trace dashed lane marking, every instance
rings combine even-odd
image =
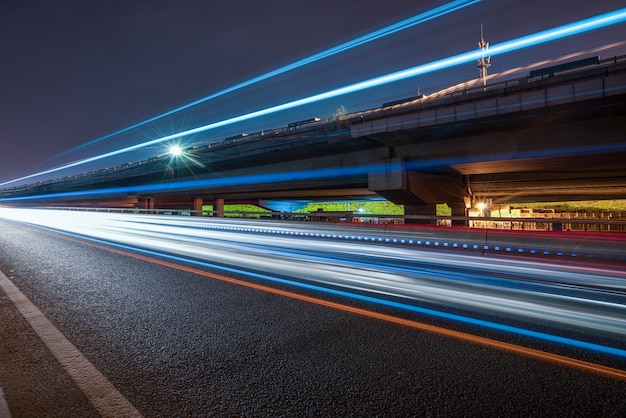
[[[64,369],[85,395],[88,400],[103,417],[142,417],[141,413],[118,391],[113,385],[44,315],[13,283],[4,273],[0,271],[0,287],[5,293]],[[1,404],[0,406],[0,417],[3,417]]]

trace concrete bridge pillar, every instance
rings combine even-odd
[[[224,217],[224,199],[220,198],[219,198],[215,200],[214,209],[215,216],[220,217]]]
[[[192,215],[195,216],[202,216],[203,200],[201,197],[195,197],[193,200],[193,210]]]
[[[408,215],[409,217],[405,219],[405,223],[410,224],[436,225],[436,203],[431,205],[404,205],[405,216]],[[411,216],[415,216],[417,218],[411,218]]]
[[[436,223],[436,204],[446,203],[452,208],[453,216],[465,216],[465,207],[464,198],[468,193],[467,188],[458,173],[429,173],[413,171],[406,168],[407,164],[399,158],[383,161],[383,169],[369,174],[368,181],[368,188],[396,204],[405,205],[405,214],[426,217],[432,217],[432,219],[408,219],[407,221],[413,223],[423,223],[432,224]]]
[[[153,197],[141,197],[138,199],[138,203],[139,209],[143,209],[146,210],[145,213],[153,213],[153,212],[155,208],[155,198]]]
[[[451,210],[451,216],[456,217],[467,217],[467,207],[465,202],[461,202],[455,201],[457,202],[453,202],[447,203]],[[469,225],[468,221],[464,220],[452,220],[452,226],[467,226]]]

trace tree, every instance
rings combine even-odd
[[[348,127],[349,125],[348,121],[345,121],[347,113],[347,111],[344,105],[341,105],[340,107],[336,109],[335,114],[334,112],[333,117],[335,120],[337,128],[341,128]]]
[[[346,116],[347,112],[347,111],[344,105],[341,105],[340,107],[336,109],[335,113],[333,115],[337,120],[341,120],[342,119]]]

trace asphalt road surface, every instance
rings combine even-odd
[[[359,237],[344,239],[335,227],[320,225],[103,214],[41,212],[22,221],[43,224],[46,228],[0,219],[0,269],[19,294],[0,290],[0,384],[12,416],[106,416],[107,401],[118,406],[126,402],[143,416],[624,416],[626,412],[626,279],[622,265],[502,256],[493,257],[455,247],[427,248],[407,243],[413,232],[400,234],[397,242]],[[80,375],[94,376],[95,386],[114,388],[104,397],[88,388]],[[77,374],[74,358],[84,358],[85,370]],[[431,231],[411,239],[438,240]],[[330,228],[328,236],[316,236]]]

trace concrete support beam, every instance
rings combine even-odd
[[[214,209],[214,214],[215,212],[217,217],[224,217],[224,199],[220,198],[216,199],[215,198]]]
[[[407,173],[400,159],[390,159],[381,163],[384,167],[383,171],[370,172],[368,176],[368,189],[373,191],[396,204],[405,205],[422,205],[425,203],[410,192],[408,184],[409,182]]]
[[[405,221],[408,224],[417,224],[432,225],[436,225],[436,221],[435,216],[437,215],[436,210],[436,204],[430,205],[405,205],[404,208],[405,215],[414,216],[419,218],[406,218]],[[421,219],[419,217],[425,217]]]
[[[467,208],[465,203],[460,203],[456,202],[454,203],[448,203],[448,205],[451,209],[451,215],[454,217],[467,217]],[[452,220],[452,226],[469,226],[468,221],[460,220]]]
[[[202,211],[203,205],[204,203],[202,198],[200,197],[195,197],[193,200],[193,210],[192,215],[195,216],[202,216]]]
[[[152,212],[155,208],[155,198],[153,197],[141,197],[138,199],[138,203],[139,209],[143,209],[147,211],[146,213],[154,213]]]
[[[457,175],[407,172],[408,182],[408,190],[421,200],[429,204],[435,204],[446,203],[449,205],[464,205],[463,198],[467,193],[462,183],[461,178]]]
[[[409,171],[400,159],[391,159],[382,164],[387,165],[385,170],[370,173],[368,177],[368,188],[380,195],[397,204],[416,206],[433,205],[444,203],[451,205],[464,205],[463,198],[467,193],[466,188],[458,175],[452,174],[438,174]]]
[[[415,224],[428,224],[435,225],[436,221],[435,216],[437,216],[437,205],[405,205],[404,208],[405,215],[410,215],[418,217],[414,219],[408,218],[406,219],[406,223]],[[451,215],[454,217],[466,217],[466,208],[464,204],[448,204],[451,209]],[[468,226],[468,222],[464,220],[452,220],[452,226]],[[420,220],[419,217],[425,217]]]

